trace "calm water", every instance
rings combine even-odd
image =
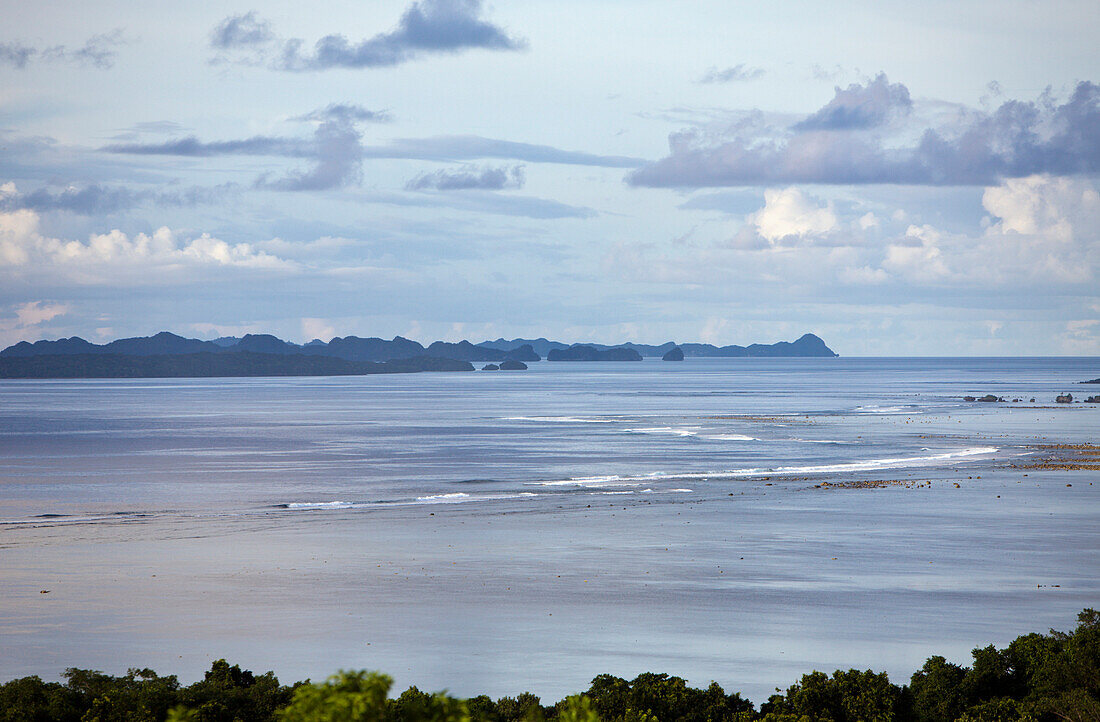
[[[498,695],[530,690],[550,699],[584,689],[593,675],[664,671],[742,691],[757,702],[812,668],[883,668],[900,682],[934,652],[965,663],[972,647],[1051,627],[1070,628],[1079,609],[1100,604],[1100,477],[1090,471],[1026,472],[1008,467],[1035,454],[1036,443],[1097,443],[1100,406],[1051,404],[1058,392],[1100,393],[1076,382],[1100,376],[1099,359],[704,359],[680,363],[533,364],[529,372],[288,379],[0,382],[0,679],[36,673],[50,679],[70,665],[116,672],[142,665],[193,680],[218,656],[290,680],[322,677],[341,667],[382,668],[406,686]],[[860,479],[908,481],[910,486],[828,490],[816,484]],[[987,392],[1021,402],[973,405],[960,398]]]

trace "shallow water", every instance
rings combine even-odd
[[[1100,603],[1100,484],[1091,471],[1023,471],[1006,467],[1036,454],[1035,443],[1097,441],[1100,407],[1051,405],[1056,393],[1100,391],[1076,382],[1100,375],[1100,359],[709,359],[625,364],[535,364],[525,373],[425,374],[360,378],[2,382],[0,391],[0,679],[36,673],[50,679],[70,665],[120,672],[135,665],[194,679],[218,656],[290,681],[352,667],[382,668],[404,685],[493,696],[531,690],[551,700],[584,689],[595,674],[667,671],[701,685],[713,679],[758,701],[811,669],[875,668],[902,682],[932,653],[966,662],[970,648],[1032,631],[1072,627],[1077,610]],[[825,490],[821,481],[905,480],[910,486]],[[989,393],[1022,402],[964,403],[961,396]]]

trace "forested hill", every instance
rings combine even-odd
[[[437,341],[426,346],[418,342],[398,336],[390,340],[378,338],[336,337],[327,342],[316,340],[301,345],[285,341],[268,334],[251,334],[240,337],[225,337],[210,341],[187,338],[168,332],[161,332],[152,336],[120,339],[104,344],[95,344],[79,337],[29,342],[23,341],[0,351],[0,358],[83,355],[148,356],[174,356],[190,354],[225,354],[244,353],[325,357],[355,362],[381,362],[422,357],[444,358],[461,361],[498,363],[509,360],[534,362],[550,355],[550,351],[566,351],[580,347],[595,360],[622,360],[628,357],[622,350],[631,351],[642,357],[660,357],[678,345],[686,357],[832,357],[837,355],[816,335],[806,334],[794,342],[763,344],[716,346],[709,344],[668,342],[657,346],[629,342],[612,346],[592,343],[568,344],[543,338],[532,340],[521,339],[488,341],[478,344],[462,341],[455,343]],[[577,356],[578,351],[564,356]],[[611,354],[603,353],[611,350],[619,350]]]
[[[478,345],[507,351],[523,346],[531,346],[536,353],[548,358],[552,351],[562,351],[582,346],[601,351],[624,348],[632,350],[642,357],[662,357],[676,347],[680,347],[686,357],[834,357],[838,356],[822,339],[810,332],[793,342],[779,342],[771,344],[761,344],[716,346],[711,344],[666,342],[659,345],[650,345],[628,342],[612,346],[597,343],[567,344],[542,338],[534,339],[521,339],[486,341]]]

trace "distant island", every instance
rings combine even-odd
[[[670,342],[657,346],[629,343],[612,346],[591,343],[571,344],[545,340],[503,339],[475,344],[465,340],[456,343],[437,341],[427,346],[399,336],[390,340],[349,336],[297,345],[268,334],[251,334],[241,337],[224,337],[209,341],[187,338],[164,331],[151,336],[121,339],[98,345],[78,337],[18,343],[0,351],[0,378],[140,378],[294,376],[323,376],[440,371],[474,371],[473,362],[486,362],[503,370],[520,370],[544,357],[549,361],[639,361],[646,357],[667,357],[676,348],[686,357],[837,357],[818,336],[807,334],[793,342],[718,347],[708,344],[677,344]]]
[[[599,349],[591,345],[578,344],[564,349],[551,349],[547,355],[547,361],[641,361],[642,357],[636,350],[628,347],[619,347]]]
[[[742,357],[838,357],[816,334],[808,333],[793,342],[780,342],[772,344],[763,344],[716,346],[711,344],[666,342],[660,345],[647,345],[628,342],[612,346],[593,343],[567,344],[542,338],[486,341],[481,343],[480,347],[509,351],[525,346],[531,347],[534,352],[550,360],[550,353],[555,350],[564,350],[581,346],[589,347],[598,351],[620,348],[633,350],[641,357],[661,357],[678,347],[686,358],[721,357],[725,358]]]

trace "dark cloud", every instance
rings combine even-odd
[[[212,187],[193,186],[183,189],[162,191],[136,190],[123,186],[92,184],[80,188],[70,187],[56,192],[44,186],[25,194],[16,192],[0,195],[0,210],[32,209],[39,212],[62,211],[83,215],[103,215],[125,211],[137,206],[148,204],[174,206],[190,206],[223,202],[227,195],[237,192],[240,188],[235,184],[230,183]]]
[[[873,128],[887,123],[894,118],[908,114],[912,107],[909,91],[902,83],[890,84],[885,74],[880,73],[876,78],[865,85],[851,84],[846,90],[836,86],[834,98],[818,111],[795,125],[793,129],[802,131],[815,130],[841,130]]]
[[[902,96],[899,89],[885,93],[895,99],[895,106],[881,101],[881,90],[891,88],[882,75],[867,85],[881,88],[869,94],[880,101],[851,105],[848,100],[869,95],[849,90],[839,92],[831,103],[789,129],[773,128],[769,132],[756,128],[717,138],[693,129],[670,135],[670,154],[627,175],[629,185],[656,187],[738,186],[781,183],[957,185],[988,185],[1006,178],[1041,173],[1060,175],[1100,172],[1100,85],[1081,81],[1067,101],[1059,105],[1048,93],[1035,102],[1007,101],[991,113],[973,112],[963,116],[954,128],[925,128],[918,142],[886,144],[878,132],[868,132],[894,109]]]
[[[440,136],[418,139],[398,139],[382,146],[364,146],[356,122],[360,120],[384,121],[389,116],[383,111],[370,111],[355,105],[335,104],[295,118],[295,120],[320,121],[312,140],[267,136],[256,136],[246,139],[205,142],[192,135],[156,143],[113,143],[100,149],[114,154],[165,155],[191,157],[207,157],[221,155],[262,155],[307,158],[317,161],[315,167],[307,171],[297,171],[277,180],[265,175],[257,180],[256,187],[284,190],[318,190],[348,185],[359,178],[361,161],[365,158],[423,160],[457,162],[493,158],[534,162],[617,168],[634,168],[644,163],[640,159],[618,156],[604,156],[546,146],[473,136]],[[422,182],[429,184],[436,182],[448,187],[439,189],[457,189],[462,183],[473,182],[461,176],[462,172],[449,180],[430,173]],[[490,173],[483,179],[479,177],[473,187],[489,188],[497,179],[496,173]],[[513,176],[502,181],[517,187],[522,182]]]
[[[275,37],[269,22],[258,17],[256,11],[250,11],[244,14],[231,16],[224,19],[210,32],[210,44],[214,47],[220,49],[229,49],[243,47],[252,47],[270,42]]]
[[[455,53],[474,48],[515,51],[526,47],[525,41],[510,36],[501,28],[483,19],[481,0],[418,0],[407,8],[392,31],[378,34],[368,39],[355,41],[342,34],[331,34],[318,39],[311,51],[305,50],[306,42],[300,38],[276,39],[268,22],[251,12],[226,18],[211,31],[211,46],[220,51],[247,51],[238,61],[252,63],[263,57],[274,69],[290,71],[311,71],[335,68],[364,68],[392,66],[406,62],[424,54]]]
[[[24,45],[18,42],[11,42],[7,43],[0,43],[0,64],[10,65],[15,68],[20,69],[24,68],[32,57],[38,52],[35,48]]]
[[[296,170],[274,180],[265,175],[256,180],[255,187],[275,190],[296,191],[326,190],[345,186],[360,181],[363,150],[361,142],[361,133],[347,113],[329,113],[328,118],[319,124],[314,134],[312,154],[314,162],[313,167],[307,170]]]
[[[356,104],[346,104],[333,103],[324,108],[315,110],[307,114],[293,118],[293,120],[304,121],[315,121],[338,120],[350,122],[358,121],[371,122],[389,122],[392,118],[388,111],[373,111]]]
[[[441,191],[460,190],[500,190],[508,188],[521,188],[525,181],[523,166],[495,168],[489,167],[479,169],[441,170],[430,173],[421,174],[406,183],[406,190],[437,190]]]
[[[296,139],[267,136],[254,136],[250,138],[238,140],[203,142],[195,136],[187,136],[158,143],[123,143],[104,146],[101,150],[111,153],[142,155],[160,155],[202,157],[222,155],[264,155],[298,157],[312,155],[312,147],[309,142]]]
[[[548,146],[501,140],[469,135],[458,135],[408,139],[396,139],[383,146],[369,146],[364,149],[365,157],[451,161],[457,161],[493,158],[574,165],[623,168],[637,167],[644,162],[639,159],[621,156],[607,156],[564,150]]]
[[[715,67],[709,68],[705,74],[699,80],[700,83],[724,83],[753,80],[762,77],[765,73],[764,69],[757,67],[752,67],[742,63],[735,66],[726,68],[721,70]]]
[[[115,48],[126,43],[122,29],[118,28],[109,32],[93,35],[82,46],[75,48],[59,45],[42,48],[37,48],[17,42],[0,43],[0,63],[19,69],[25,68],[30,61],[35,59],[50,62],[64,62],[84,66],[91,66],[103,69],[112,67],[116,53]]]

